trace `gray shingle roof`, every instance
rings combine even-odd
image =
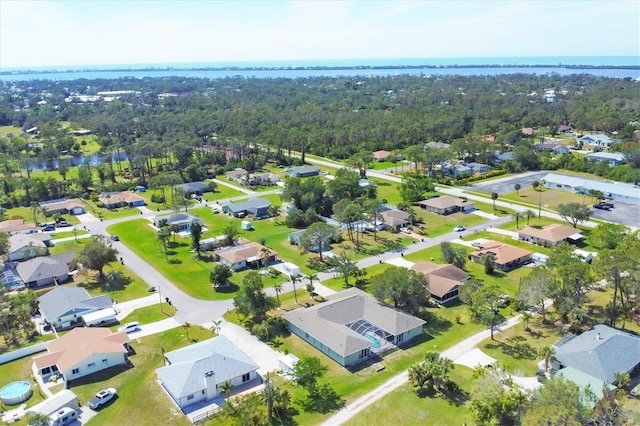
[[[259,198],[254,198],[243,202],[236,203],[232,203],[224,204],[222,208],[229,208],[232,212],[236,213],[246,211],[252,211],[254,212],[261,208],[268,208],[271,206],[271,202],[265,199]]]
[[[63,314],[76,309],[79,311],[88,308],[93,309],[95,308],[100,309],[108,307],[112,305],[112,301],[107,294],[93,297],[83,288],[58,286],[45,294],[38,299],[41,312],[49,321],[53,321]]]
[[[55,257],[38,257],[18,264],[17,271],[25,283],[50,278],[57,277],[70,273],[66,262],[62,261]]]
[[[165,354],[171,365],[159,368],[156,372],[166,389],[171,393],[174,398],[181,398],[195,393],[204,389],[204,374],[213,370],[216,383],[222,383],[256,370],[260,367],[229,340],[221,335]]]
[[[334,351],[342,356],[347,356],[371,346],[371,341],[347,327],[346,324],[359,319],[363,319],[393,335],[397,335],[422,325],[426,322],[380,302],[365,292],[356,288],[351,288],[327,297],[327,302],[308,308],[300,308],[283,314],[285,319]]]
[[[557,348],[555,356],[556,360],[565,366],[580,370],[608,383],[615,382],[614,372],[630,372],[640,361],[640,337],[600,324],[596,325],[593,329],[562,343],[556,344]]]
[[[178,185],[176,187],[180,188],[184,191],[195,192],[208,192],[211,190],[209,186],[205,182],[199,181],[193,181],[195,182],[191,182]]]

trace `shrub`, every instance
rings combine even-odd
[[[151,199],[152,202],[157,203],[165,203],[165,197],[164,197],[160,194],[152,194]]]

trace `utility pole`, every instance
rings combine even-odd
[[[163,308],[162,304],[163,304],[161,295],[160,286],[159,284],[157,288],[158,290],[159,297],[160,303],[160,307],[161,313],[165,313],[163,312]]]

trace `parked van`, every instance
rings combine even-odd
[[[70,424],[78,419],[78,415],[77,411],[69,407],[63,407],[58,411],[50,416],[50,421],[49,426],[64,426]]]

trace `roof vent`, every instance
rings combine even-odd
[[[598,332],[596,336],[595,340],[601,340],[601,334]]]

